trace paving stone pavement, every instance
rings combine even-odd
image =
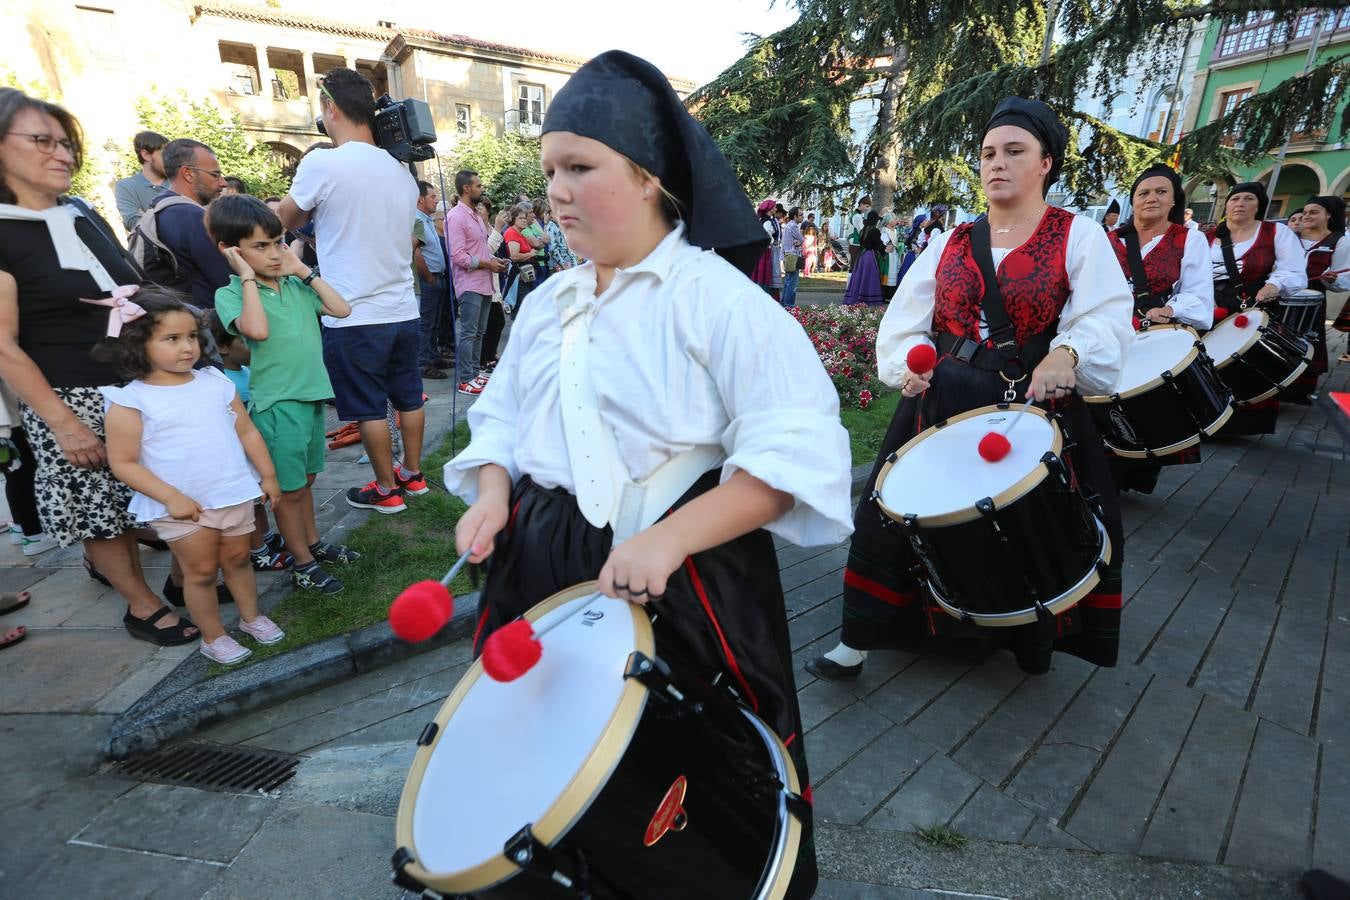
[[[881,900],[948,897],[1293,897],[1296,873],[1315,864],[1347,877],[1344,850],[1350,843],[1350,592],[1345,442],[1319,408],[1285,407],[1278,435],[1208,443],[1200,466],[1168,467],[1152,496],[1127,495],[1126,599],[1120,665],[1102,670],[1061,654],[1046,677],[1026,677],[1002,653],[979,663],[898,653],[874,653],[860,679],[843,685],[817,681],[801,665],[837,640],[844,547],[779,549],[818,817],[822,899]],[[386,877],[398,799],[418,735],[470,661],[461,642],[217,725],[192,739],[299,753],[298,775],[271,795],[226,794],[124,780],[103,767],[95,752],[113,711],[100,687],[48,693],[49,710],[24,712],[25,696],[1,667],[0,755],[24,766],[0,815],[0,894],[18,897],[395,897]],[[945,824],[970,840],[960,851],[929,846],[913,831]],[[137,663],[90,642],[90,673]],[[1341,365],[1328,387],[1345,391],[1350,366]],[[57,639],[79,608],[50,627]],[[37,692],[35,667],[23,683]]]

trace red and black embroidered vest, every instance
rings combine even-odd
[[[1316,290],[1326,294],[1326,284],[1320,280],[1320,276],[1329,269],[1338,241],[1342,236],[1333,232],[1322,240],[1305,250],[1306,268],[1309,289]]]
[[[1137,310],[1145,310],[1164,305],[1171,294],[1173,286],[1180,278],[1188,230],[1185,226],[1172,223],[1159,242],[1142,260],[1143,270],[1148,282],[1146,286],[1131,285],[1134,292],[1146,290],[1149,296],[1146,300],[1136,296],[1135,305]],[[1133,281],[1125,242],[1115,231],[1108,235],[1127,280]]]
[[[1070,295],[1066,258],[1070,228],[1075,217],[1073,213],[1050,206],[1032,238],[1008,254],[997,268],[996,273],[1005,306],[1019,344],[1053,327]],[[933,329],[935,333],[949,333],[980,341],[979,327],[984,284],[970,246],[970,224],[962,224],[953,231],[937,267]]]
[[[1266,282],[1273,270],[1276,260],[1275,241],[1276,225],[1272,222],[1263,221],[1259,227],[1254,243],[1237,263],[1242,282],[1246,285],[1254,286],[1252,293]],[[1217,234],[1210,237],[1211,245],[1217,240]]]

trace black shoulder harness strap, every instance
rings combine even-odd
[[[1122,237],[1126,250],[1127,262],[1130,268],[1130,277],[1136,313],[1143,314],[1149,310],[1166,305],[1161,297],[1155,296],[1151,290],[1146,272],[1143,265],[1142,252],[1137,231],[1129,230]]]
[[[986,216],[976,221],[972,226],[970,236],[971,249],[984,283],[984,294],[982,300],[982,309],[990,337],[998,353],[1007,361],[1017,356],[1019,350],[1014,329],[1006,310],[993,261],[990,226]]]

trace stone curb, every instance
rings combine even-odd
[[[396,638],[385,621],[356,631],[319,641],[237,671],[206,679],[209,662],[198,653],[189,657],[113,722],[103,751],[114,760],[152,751],[167,741],[241,713],[259,709],[470,636],[476,622],[477,592],[457,599],[454,618],[436,637],[416,645]],[[351,530],[369,517],[369,511],[352,509],[328,532],[329,540]],[[870,463],[851,469],[851,493],[856,497],[864,487],[871,469]],[[289,592],[289,585],[279,581],[259,601],[268,610]]]

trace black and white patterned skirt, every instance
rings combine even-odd
[[[112,539],[135,527],[134,517],[127,511],[133,491],[116,479],[109,468],[86,469],[77,467],[66,459],[50,427],[33,409],[22,403],[22,419],[36,460],[35,495],[44,533],[66,546],[92,539]],[[104,439],[104,398],[96,387],[53,388],[57,395],[100,439]]]

